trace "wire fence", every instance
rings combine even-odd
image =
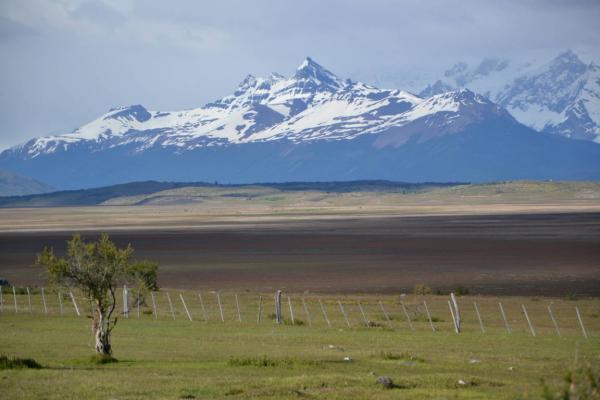
[[[548,335],[580,335],[588,339],[600,331],[600,301],[596,299],[569,300],[556,298],[494,297],[481,296],[399,295],[395,296],[353,295],[340,296],[284,293],[281,299],[282,324],[303,327],[346,329],[376,328],[422,332],[477,332],[485,334],[491,331],[504,331],[507,335],[524,332],[533,336]],[[118,289],[116,314],[121,319],[152,319],[157,321],[186,320],[192,323],[247,324],[276,324],[275,293],[260,293],[219,291],[162,290],[148,293],[142,298],[132,289]],[[73,316],[84,317],[92,315],[93,304],[79,291],[66,289],[14,287],[2,286],[0,292],[0,313],[28,313],[52,316]]]

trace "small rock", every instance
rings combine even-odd
[[[351,357],[347,356],[342,360],[349,362],[353,361]]]
[[[512,366],[511,366],[507,369],[510,371],[514,371],[514,367]]]
[[[467,382],[463,381],[465,380],[459,379],[457,383],[462,386],[466,386],[467,384]]]
[[[476,364],[481,363],[481,360],[475,359],[470,359],[469,362],[469,364]]]
[[[377,378],[376,382],[382,386],[387,389],[391,389],[395,387],[396,386],[393,382],[391,378],[387,376],[382,376]]]
[[[373,376],[375,376],[375,372],[374,371],[370,371],[368,374],[368,375]]]

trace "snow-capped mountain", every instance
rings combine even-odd
[[[114,109],[71,133],[34,139],[0,153],[0,166],[37,178],[60,188],[69,188],[147,179],[180,180],[217,180],[235,182],[298,180],[384,179],[415,181],[423,180],[454,181],[524,178],[600,179],[600,145],[583,151],[569,140],[557,141],[549,135],[538,134],[521,125],[501,106],[467,89],[458,89],[424,97],[399,90],[380,89],[363,83],[341,79],[308,57],[289,78],[273,72],[267,79],[248,75],[231,95],[197,108],[179,111],[150,111],[140,105]],[[517,156],[524,160],[512,161]]]
[[[570,138],[600,142],[600,66],[592,62],[586,64],[571,50],[562,53],[548,62],[531,61],[522,63],[512,62],[508,60],[488,58],[473,67],[461,62],[448,69],[440,79],[424,88],[418,95],[428,96],[465,87],[483,95],[504,107],[519,121],[537,130],[560,135]]]
[[[501,108],[482,97],[464,89],[432,96],[425,99],[400,90],[381,90],[363,83],[340,79],[308,57],[290,78],[274,73],[269,78],[259,78],[249,75],[242,81],[233,94],[199,108],[181,111],[149,111],[140,105],[114,109],[71,133],[34,139],[23,145],[11,150],[26,158],[62,151],[67,151],[74,146],[84,146],[94,151],[125,145],[133,145],[133,152],[142,152],[155,145],[179,152],[205,147],[268,141],[285,139],[296,143],[317,140],[349,140],[361,135],[382,133],[393,128],[405,127],[427,119],[429,126],[437,125],[436,134],[452,131],[452,126],[461,126],[480,117],[479,113],[502,113]]]

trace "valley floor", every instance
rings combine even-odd
[[[261,322],[257,324],[258,293],[239,292],[242,322],[238,321],[232,292],[221,293],[226,322],[220,322],[214,293],[203,292],[209,320],[203,322],[196,292],[170,290],[175,306],[175,320],[170,314],[163,289],[157,296],[158,320],[153,317],[151,309],[144,307],[138,318],[134,309],[128,319],[122,317],[114,332],[114,354],[119,363],[96,365],[90,361],[93,344],[88,318],[75,316],[72,305],[65,301],[64,315],[60,316],[55,294],[47,290],[49,315],[43,314],[39,293],[32,295],[33,312],[28,312],[26,295],[18,295],[19,313],[10,308],[12,300],[7,294],[0,318],[0,352],[11,356],[30,357],[42,364],[43,369],[0,369],[1,397],[9,399],[149,399],[204,399],[291,398],[330,399],[366,398],[373,399],[430,399],[434,398],[487,399],[540,399],[545,382],[553,391],[564,386],[564,376],[571,367],[590,364],[599,367],[600,343],[600,305],[597,299],[568,300],[557,298],[501,297],[512,332],[506,333],[495,297],[459,297],[464,327],[461,335],[453,332],[446,296],[320,296],[331,320],[332,328],[326,326],[315,296],[306,295],[313,326],[308,325],[298,294],[291,294],[297,325],[290,325],[290,314],[284,309],[286,324],[277,326],[272,319],[272,293],[263,293],[263,310]],[[579,307],[590,338],[584,340],[575,315],[574,306]],[[378,376],[389,376],[398,387],[387,390],[375,384]],[[363,326],[357,301],[362,303],[367,316],[379,326],[369,328]],[[478,301],[486,331],[482,334],[473,309],[473,301]],[[432,332],[421,305],[426,299],[437,331]],[[537,336],[532,336],[520,309],[525,303]],[[546,309],[550,305],[562,330],[557,337]],[[183,293],[194,321],[188,321],[176,293]],[[388,327],[377,302],[382,300],[392,321],[392,328]],[[352,326],[348,329],[336,301],[344,303]],[[409,327],[400,307],[401,300],[412,316],[413,331]]]

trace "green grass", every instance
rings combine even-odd
[[[343,298],[353,326],[350,330],[335,307],[335,297],[322,297],[333,326],[330,330],[320,318],[313,299],[308,303],[313,325],[278,325],[266,318],[257,326],[254,294],[240,294],[243,322],[238,323],[230,294],[222,293],[226,322],[220,323],[208,293],[203,293],[210,321],[202,321],[192,293],[185,293],[194,321],[188,321],[182,309],[176,304],[176,320],[172,319],[161,294],[157,298],[163,311],[157,319],[142,312],[140,317],[121,318],[114,331],[113,348],[117,363],[102,364],[91,362],[93,343],[88,318],[74,316],[65,305],[65,315],[43,315],[34,297],[32,314],[21,310],[16,314],[5,307],[0,316],[0,353],[33,358],[43,365],[43,369],[0,370],[1,393],[4,398],[169,399],[205,399],[290,398],[336,399],[362,398],[379,399],[429,399],[433,398],[488,399],[540,399],[543,393],[542,378],[549,385],[559,385],[575,361],[599,363],[600,350],[598,308],[598,299],[577,301],[591,336],[589,341],[583,339],[570,311],[575,304],[571,301],[541,298],[534,302],[524,298],[502,298],[514,332],[508,336],[494,312],[497,299],[477,298],[486,323],[487,333],[482,334],[468,306],[474,298],[461,298],[465,323],[464,333],[453,334],[449,322],[437,323],[438,332],[432,332],[427,321],[414,321],[414,332],[405,325],[392,297],[382,297],[388,312],[394,314],[394,328],[385,327],[369,328],[360,325],[360,315],[351,305],[357,298]],[[517,310],[521,302],[525,303],[536,325],[537,337],[531,337]],[[558,337],[541,311],[550,302],[561,324],[562,336]],[[374,296],[361,296],[360,300],[369,318],[381,322]],[[446,297],[427,297],[432,314],[443,315]],[[376,384],[377,377],[386,375],[392,378],[397,388],[387,390]],[[403,298],[403,302],[415,314],[417,299]],[[303,317],[302,309],[296,304],[296,313]],[[265,315],[271,305],[263,302]]]

